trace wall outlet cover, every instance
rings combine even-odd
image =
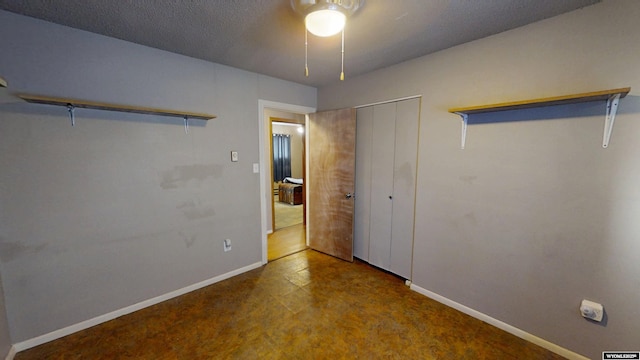
[[[588,300],[582,300],[580,308],[580,312],[582,316],[588,319],[599,322],[602,321],[603,317],[604,310],[602,305]]]

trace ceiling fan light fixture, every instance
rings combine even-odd
[[[307,35],[309,32],[319,37],[329,37],[337,34],[342,33],[341,67],[340,80],[344,80],[344,29],[347,17],[352,15],[364,4],[365,0],[291,0],[291,5],[293,9],[305,17],[305,76],[309,77],[308,58],[308,44]]]
[[[322,9],[309,13],[305,18],[305,25],[307,30],[313,34],[320,37],[327,37],[335,35],[342,31],[346,22],[346,17],[341,11],[330,9]]]

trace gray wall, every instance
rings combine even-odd
[[[318,90],[319,109],[344,108],[423,93],[421,116],[413,270],[414,284],[590,358],[600,358],[603,350],[618,349],[637,350],[640,318],[640,190],[640,45],[638,41],[640,2],[631,0],[609,1],[434,54]],[[469,125],[466,150],[460,150],[460,118],[446,111],[450,108],[608,89],[631,86],[632,92],[621,101],[609,149],[601,148],[605,103],[597,103],[494,114],[471,119],[491,123]],[[603,303],[608,319],[605,325],[591,324],[579,316],[578,307],[583,298]],[[515,119],[528,121],[494,122]]]
[[[213,113],[219,117],[208,122],[191,120],[191,134],[184,134],[182,119],[76,109],[76,126],[71,128],[65,107],[27,104],[0,105],[0,268],[3,278],[9,325],[14,342],[20,342],[164,294],[261,261],[260,186],[259,174],[252,173],[252,163],[259,163],[258,135],[258,99],[315,107],[317,89],[153,49],[0,11],[0,71],[14,91],[115,103]],[[234,250],[224,254],[222,240],[230,237]],[[239,151],[239,163],[229,162],[231,150]]]

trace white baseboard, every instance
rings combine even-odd
[[[12,345],[8,353],[5,358],[5,360],[13,360],[16,354],[16,349],[15,344],[13,347]]]
[[[27,340],[14,344],[12,348],[13,354],[55,340],[74,333],[111,320],[119,317],[165,301],[227,279],[262,266],[262,262],[258,262],[209,279],[141,302],[73,325]],[[11,351],[6,360],[13,360],[13,355],[10,359]]]
[[[568,359],[575,360],[589,360],[589,358],[576,353],[543,339],[533,335],[515,327],[461,304],[435,293],[420,287],[412,283],[410,289],[441,303],[482,321],[494,326],[509,333],[546,349]]]

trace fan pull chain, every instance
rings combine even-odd
[[[308,32],[305,25],[305,76],[307,77],[309,76],[308,63]]]
[[[342,34],[342,42],[341,61],[341,69],[340,80],[343,81],[344,79],[344,29],[343,27]]]

